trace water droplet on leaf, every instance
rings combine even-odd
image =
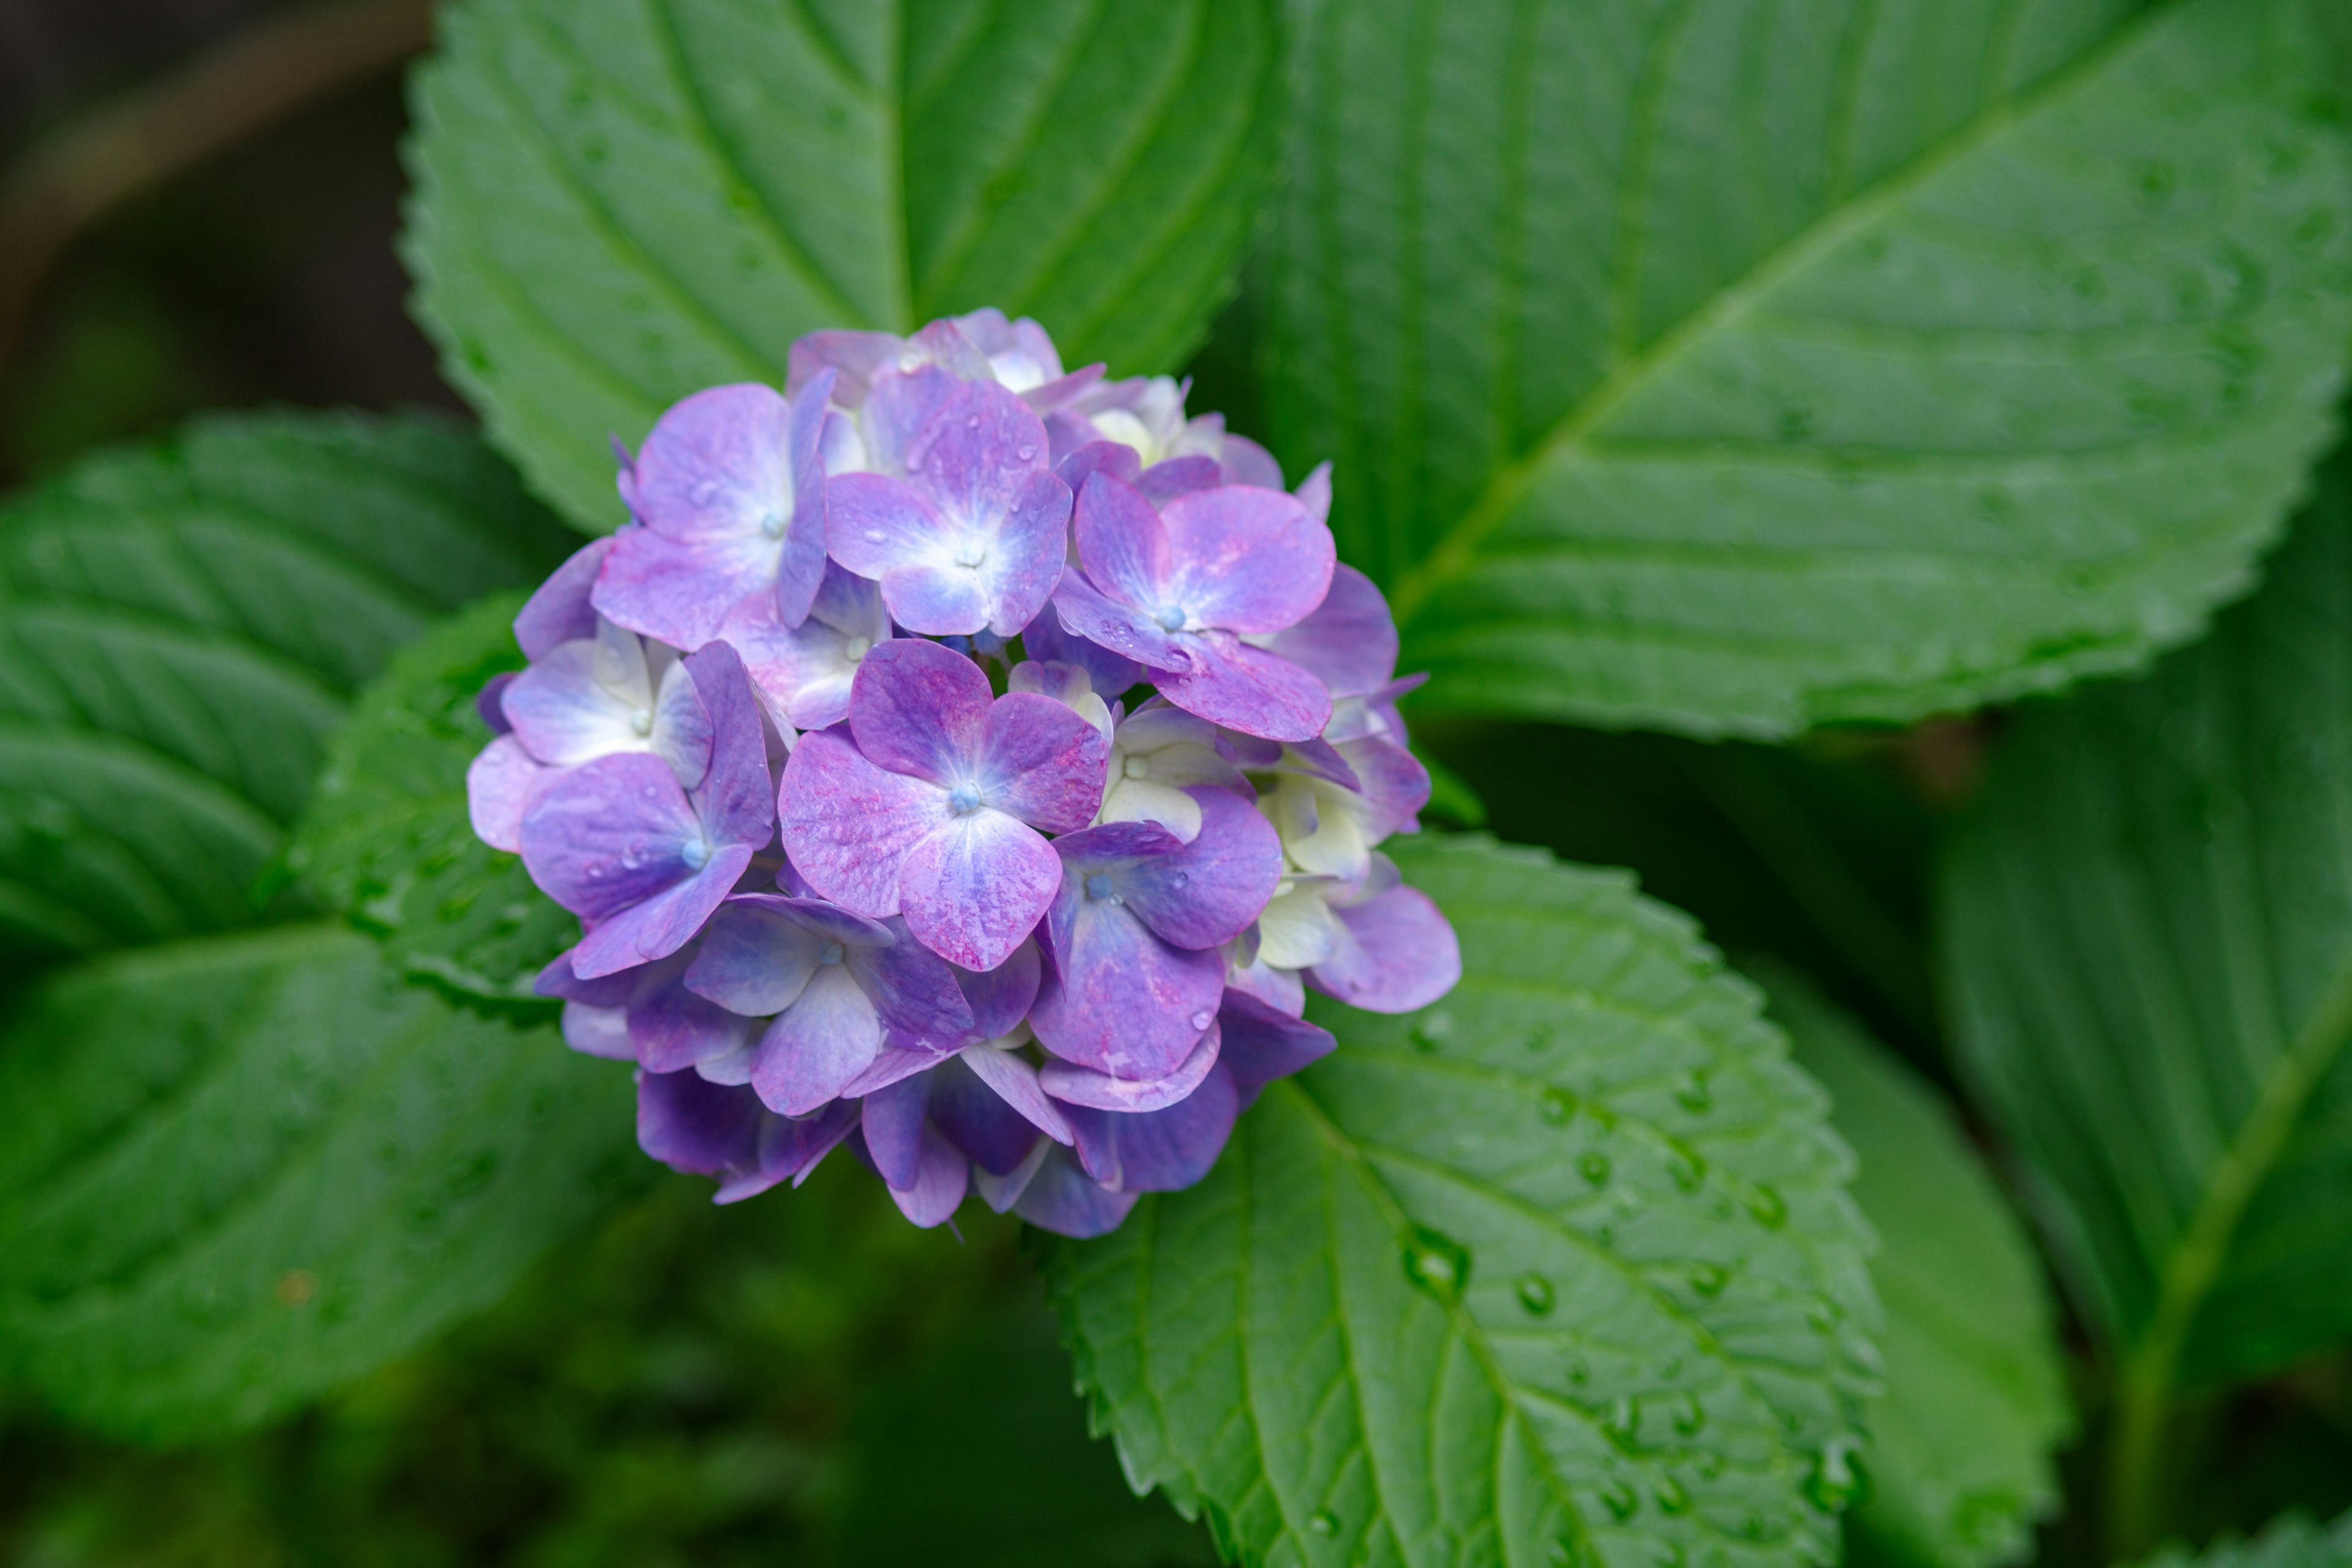
[[[1340,1525],[1338,1516],[1329,1509],[1317,1510],[1310,1517],[1307,1522],[1309,1531],[1318,1537],[1328,1539],[1338,1535]]]
[[[1696,1434],[1706,1426],[1706,1413],[1696,1395],[1687,1392],[1679,1396],[1672,1414],[1672,1424],[1676,1431],[1685,1436]]]
[[[1630,1486],[1622,1480],[1612,1479],[1602,1486],[1599,1494],[1602,1503],[1612,1518],[1620,1521],[1629,1519],[1637,1511],[1639,1503],[1637,1495]]]
[[[1818,1457],[1803,1488],[1809,1499],[1824,1511],[1838,1512],[1858,1500],[1865,1489],[1865,1481],[1855,1454],[1856,1445],[1852,1437],[1841,1436],[1830,1439]]]
[[[1692,1501],[1687,1491],[1671,1476],[1659,1476],[1653,1484],[1653,1496],[1660,1510],[1670,1515],[1679,1515],[1688,1510]]]
[[[1705,1074],[1694,1071],[1684,1075],[1677,1087],[1675,1097],[1678,1104],[1686,1111],[1696,1114],[1706,1111],[1712,1106],[1712,1094]]]
[[[1677,1189],[1686,1194],[1697,1191],[1704,1180],[1705,1163],[1698,1156],[1678,1150],[1670,1155],[1667,1163],[1669,1174]]]
[[[1545,1089],[1540,1098],[1538,1107],[1539,1115],[1546,1123],[1554,1126],[1565,1125],[1573,1116],[1575,1108],[1573,1098],[1558,1087]]]
[[[1769,1228],[1779,1228],[1786,1220],[1787,1211],[1785,1203],[1775,1190],[1769,1186],[1759,1185],[1744,1196],[1745,1205],[1751,1215],[1760,1224]]]
[[[1459,1300],[1471,1269],[1471,1256],[1465,1247],[1442,1233],[1426,1226],[1416,1226],[1404,1242],[1402,1262],[1408,1279],[1448,1306]]]
[[[1692,1268],[1687,1277],[1693,1289],[1701,1295],[1711,1298],[1720,1293],[1728,1281],[1728,1272],[1721,1267],[1714,1264],[1700,1264]]]
[[[1621,1447],[1630,1447],[1634,1443],[1640,1429],[1642,1412],[1639,1399],[1625,1394],[1615,1399],[1602,1418],[1602,1429],[1612,1442]]]
[[[1607,1184],[1611,1174],[1611,1163],[1606,1156],[1598,1152],[1589,1152],[1580,1159],[1579,1169],[1585,1180],[1592,1186],[1599,1187]]]
[[[1541,1275],[1530,1273],[1520,1278],[1516,1283],[1516,1293],[1523,1308],[1531,1314],[1539,1317],[1549,1314],[1554,1306],[1555,1297],[1554,1289],[1549,1280]]]

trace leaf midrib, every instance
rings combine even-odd
[[[1478,547],[1518,502],[1544,469],[1578,445],[1612,414],[1717,331],[1745,315],[1782,282],[1837,247],[1948,169],[2093,77],[2193,0],[2167,0],[2126,20],[2068,63],[2016,93],[1992,101],[1948,136],[1841,206],[1834,206],[1757,261],[1745,274],[1633,355],[1619,362],[1599,384],[1561,416],[1525,456],[1496,469],[1470,508],[1444,531],[1434,549],[1398,577],[1391,598],[1399,626],[1408,630],[1435,592],[1465,569]]]

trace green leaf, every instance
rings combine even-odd
[[[276,416],[206,421],[155,447],[102,454],[0,510],[0,943],[39,951],[83,952],[249,924],[257,916],[248,890],[307,798],[325,736],[341,719],[350,694],[433,619],[493,588],[530,581],[560,560],[566,535],[485,447],[436,420]]]
[[[2157,1503],[2162,1412],[2176,1388],[2263,1373],[2352,1337],[2352,451],[2323,469],[2321,492],[2256,598],[2222,615],[2210,640],[2163,662],[2150,678],[2021,713],[1995,758],[1978,814],[1953,847],[1941,894],[1943,937],[1962,1066],[2028,1168],[2034,1200],[2070,1289],[2118,1354],[2121,1379],[2116,1481],[2127,1542]]]
[[[1277,450],[1290,463],[1336,458],[1340,552],[1390,586],[1412,667],[1435,671],[1426,700],[1467,710],[1769,738],[1834,720],[1908,720],[2130,667],[2194,634],[2213,605],[2242,590],[2324,445],[2352,329],[2352,177],[2341,132],[2317,110],[2305,0],[1802,1],[1769,11],[1652,0],[1456,6],[1330,0],[1300,47],[1304,100],[1270,271],[1268,396]]]
[[[1885,1397],[1872,1408],[1863,1460],[1870,1489],[1847,1521],[1849,1560],[1949,1568],[1990,1568],[2030,1554],[2032,1527],[2059,1503],[2052,1451],[2072,1433],[2051,1301],[2031,1241],[1938,1094],[1791,970],[1765,968],[1772,1017],[1789,1031],[1795,1059],[1830,1091],[1833,1123],[1861,1161],[1853,1194],[1882,1241],[1870,1269],[1884,1308]]]
[[[1043,321],[1073,366],[1102,359],[1125,374],[1178,366],[1230,288],[1272,154],[1282,93],[1276,0],[1192,0],[1146,6],[1032,0],[1015,5],[823,0],[751,6],[734,0],[473,0],[444,14],[444,53],[417,78],[411,164],[420,186],[405,249],[448,374],[484,414],[494,438],[581,526],[604,531],[620,520],[605,431],[635,443],[670,401],[713,383],[782,379],[791,340],[818,327],[908,330],[934,316],[991,305]]]
[[[637,1173],[628,1074],[567,1053],[553,1031],[475,1017],[401,980],[363,936],[306,926],[163,946],[80,964],[37,992],[0,1047],[0,1339],[17,1374],[75,1418],[142,1439],[183,1438],[257,1422],[415,1346],[500,1296],[540,1253],[592,1216]]]
[[[1675,913],[1636,896],[1626,875],[1578,869],[1480,838],[1431,837],[1394,846],[1408,878],[1444,907],[1460,936],[1467,973],[1454,994],[1415,1016],[1384,1018],[1321,1005],[1314,1015],[1340,1036],[1333,1058],[1266,1091],[1209,1178],[1187,1193],[1150,1197],[1108,1238],[1047,1247],[1048,1279],[1085,1386],[1138,1486],[1157,1485],[1244,1563],[1463,1562],[1649,1563],[1685,1557],[1755,1564],[1829,1560],[1837,1510],[1850,1494],[1855,1409],[1870,1387],[1876,1310],[1863,1262],[1866,1234],[1845,1191],[1852,1158],[1826,1124],[1824,1099],[1759,1016],[1758,997]]]
[[[2196,1554],[2177,1544],[2149,1559],[2146,1568],[2346,1568],[2352,1563],[2352,1513],[2322,1527],[2297,1511],[2273,1521],[2251,1541],[2225,1538]]]
[[[531,983],[543,965],[579,939],[579,921],[535,888],[518,856],[489,848],[473,832],[467,808],[467,767],[491,738],[476,708],[476,695],[492,676],[524,665],[510,628],[522,595],[497,595],[452,618],[396,657],[384,675],[361,695],[350,721],[331,739],[316,794],[288,849],[287,862],[329,907],[343,911],[384,942],[388,959],[407,973],[467,1000],[500,1003],[538,1012],[556,1005],[534,993]]]

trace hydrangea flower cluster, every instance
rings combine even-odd
[[[786,390],[743,384],[698,392],[667,411],[618,477],[632,521],[578,552],[531,597],[514,623],[529,667],[484,689],[479,708],[496,735],[468,774],[474,827],[582,921],[583,938],[540,977],[575,1049],[637,1064],[640,1142],[673,1167],[717,1176],[722,1202],[801,1180],[845,1142],[918,1226],[945,1222],[969,1193],[1057,1233],[1088,1237],[1117,1226],[1140,1194],[1199,1180],[1258,1090],[1334,1048],[1331,1035],[1302,1019],[1307,985],[1374,1011],[1423,1007],[1459,978],[1454,934],[1376,847],[1416,823],[1430,789],[1396,710],[1398,635],[1378,588],[1334,558],[1327,465],[1289,492],[1272,457],[1210,416],[1186,419],[1183,386],[1165,377],[1109,382],[1098,365],[1067,374],[1043,329],[986,310],[915,333],[814,332],[793,345]]]

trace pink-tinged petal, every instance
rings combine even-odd
[[[522,823],[531,789],[549,773],[510,733],[493,740],[470,763],[467,774],[469,817],[476,835],[491,847],[512,854],[520,852]]]
[[[841,729],[803,734],[787,763],[778,801],[783,844],[797,874],[820,894],[856,912],[877,918],[899,911],[901,866],[915,847],[951,819],[947,791],[926,781],[885,770],[867,760]]]
[[[1099,470],[1087,478],[1075,502],[1074,527],[1079,559],[1088,582],[1107,598],[1150,616],[1171,601],[1168,586],[1176,566],[1171,538],[1160,515],[1135,487]],[[1072,627],[1087,636],[1085,627]]]
[[[654,752],[669,764],[680,783],[691,791],[705,782],[713,752],[715,735],[709,712],[685,662],[671,665],[664,673],[654,703],[650,739]]]
[[[1011,1034],[1027,1014],[1040,986],[1043,963],[1035,942],[1024,941],[1003,963],[987,972],[956,971],[956,979],[972,1014],[974,1034],[981,1039],[996,1039]]]
[[[1051,1149],[1013,1205],[1013,1212],[1025,1221],[1054,1233],[1082,1240],[1104,1235],[1117,1228],[1137,1203],[1139,1194],[1108,1191],[1085,1174],[1073,1156],[1058,1149]]]
[[[751,1084],[768,1108],[788,1116],[805,1116],[838,1096],[845,1087],[875,1061],[882,1047],[882,1030],[875,1007],[843,965],[821,965],[792,1006],[773,1019],[758,1045]]]
[[[966,1050],[956,1058],[998,1099],[1031,1126],[1064,1144],[1071,1143],[1072,1134],[1066,1118],[1047,1095],[1038,1068],[1018,1055],[983,1046]]]
[[[801,994],[818,966],[820,952],[827,939],[791,915],[790,907],[798,901],[761,895],[740,895],[724,902],[713,916],[683,983],[688,989],[730,1011],[750,1016],[765,1016],[783,1011]]]
[[[1162,580],[1167,597],[1189,611],[1195,624],[1242,633],[1275,633],[1293,625],[1312,612],[1326,597],[1337,558],[1330,531],[1312,521],[1299,500],[1278,490],[1232,485],[1178,495],[1167,502],[1160,515],[1172,566]],[[1104,586],[1088,559],[1089,576]]]
[[[1167,852],[1143,857],[1111,874],[1123,903],[1161,940],[1181,949],[1219,947],[1252,925],[1272,897],[1283,873],[1282,842],[1275,828],[1247,802],[1227,791],[1202,785],[1184,792],[1202,807],[1202,826],[1195,837]]]
[[[1068,832],[1087,826],[1100,805],[1110,742],[1101,731],[1070,708],[1040,693],[1013,692],[996,700],[989,711],[976,759],[975,780],[989,805],[1049,832]]]
[[[764,540],[774,552],[791,521],[795,496],[792,466],[792,409],[785,397],[765,384],[747,383],[709,388],[682,399],[664,413],[646,437],[634,465],[635,509],[648,531],[689,545],[721,545],[747,539]]]
[[[1279,489],[1285,487],[1280,465],[1265,447],[1249,438],[1227,432],[1223,436],[1220,449],[1223,482],[1229,485],[1244,485]],[[1309,511],[1320,522],[1328,510],[1328,463],[1318,470],[1326,475],[1324,511]]]
[[[568,1047],[588,1056],[614,1060],[635,1060],[635,1050],[629,1033],[625,1011],[620,1008],[593,1006],[584,1003],[566,1001],[561,1015],[561,1033]]]
[[[1160,1110],[1184,1100],[1199,1089],[1219,1058],[1222,1032],[1213,1018],[1180,1065],[1162,1078],[1140,1080],[1116,1077],[1066,1061],[1049,1058],[1039,1070],[1038,1080],[1045,1093],[1066,1105],[1122,1113],[1140,1113]]]
[[[769,770],[765,724],[748,674],[736,652],[722,642],[692,654],[684,663],[708,716],[713,738],[709,769],[699,786],[688,793],[712,842],[765,847],[775,830],[775,783]]]
[[[861,1131],[870,1158],[887,1185],[897,1188],[914,1187],[920,1173],[922,1132],[933,1079],[916,1076],[865,1095],[861,1102]]]
[[[1399,634],[1384,597],[1367,574],[1343,563],[1335,567],[1327,595],[1307,617],[1274,636],[1267,647],[1319,679],[1335,698],[1362,695],[1376,690],[1391,679],[1398,657]]]
[[[1214,951],[1191,952],[1171,948],[1158,939],[1114,898],[1090,896],[1087,878],[1071,869],[1044,928],[1051,968],[1030,1015],[1031,1026],[1048,1053],[1084,1067],[1131,1079],[1160,1079],[1177,1068],[1213,1022],[1223,985],[1224,960]]]
[[[979,574],[985,584],[989,610],[988,628],[1003,637],[1015,637],[1043,611],[1057,586],[1066,563],[1067,525],[1073,500],[1067,486],[1051,472],[1032,471],[998,526],[995,540]]]
[[[1219,1019],[1223,1040],[1219,1061],[1239,1092],[1241,1107],[1247,1108],[1265,1084],[1298,1071],[1336,1049],[1336,1040],[1329,1032],[1300,1019],[1295,1015],[1244,991],[1229,988],[1221,1007]]]
[[[1340,750],[1361,782],[1360,792],[1370,805],[1370,835],[1377,840],[1401,832],[1418,831],[1417,814],[1429,801],[1433,783],[1425,766],[1405,748],[1378,737],[1349,742]]]
[[[1009,1211],[1018,1203],[1049,1155],[1058,1152],[1055,1144],[1032,1132],[1027,1154],[1011,1170],[1000,1175],[975,1159],[971,1174],[972,1189],[993,1211],[1001,1215]]]
[[[812,616],[798,626],[783,626],[765,595],[751,595],[730,614],[718,636],[738,650],[755,685],[790,725],[802,730],[824,729],[846,719],[854,675],[866,650],[888,635],[887,619],[875,626],[881,610],[876,584],[833,565]],[[846,631],[824,617],[835,578],[855,584],[872,599],[872,611],[859,630]]]
[[[596,610],[616,625],[683,648],[698,649],[715,636],[731,606],[751,594],[772,595],[780,546],[761,536],[692,542],[673,539],[646,528],[634,528],[614,536],[615,547],[604,562],[593,596]]]
[[[1305,984],[1297,971],[1276,969],[1256,958],[1252,963],[1229,968],[1227,976],[1228,996],[1236,993],[1244,994],[1277,1012],[1293,1018],[1302,1017],[1305,1006]]]
[[[690,941],[749,866],[753,851],[748,845],[719,847],[700,873],[594,926],[573,950],[574,971],[583,978],[593,978],[666,957]]]
[[[1139,493],[1154,505],[1160,505],[1181,494],[1217,488],[1222,482],[1222,469],[1217,460],[1199,454],[1169,458],[1143,470],[1134,483]]]
[[[1331,463],[1328,459],[1315,467],[1293,492],[1305,507],[1309,517],[1315,523],[1327,525],[1332,499]],[[1274,486],[1279,488],[1278,476]]]
[[[590,597],[604,558],[613,547],[615,538],[610,536],[591,542],[566,560],[530,596],[512,623],[516,638],[527,658],[536,661],[562,643],[594,637],[596,616]]]
[[[955,394],[960,384],[954,375],[932,363],[908,371],[887,373],[876,380],[858,416],[866,453],[866,466],[872,471],[896,478],[906,476],[909,458],[941,406]]]
[[[907,458],[908,476],[962,530],[982,525],[993,531],[999,521],[1036,501],[1035,476],[1043,473],[1052,492],[1066,496],[1066,489],[1046,467],[1046,436],[1041,421],[1015,395],[992,381],[973,381],[960,387],[938,407]],[[1060,505],[1061,522],[1067,522],[1068,502]]]
[[[754,1022],[689,990],[681,981],[690,964],[682,952],[654,965],[635,988],[626,1012],[627,1026],[641,1064],[656,1073],[681,1070],[742,1052],[757,1030]]]
[[[1213,1071],[1191,1096],[1161,1109],[1132,1115],[1078,1107],[1070,1112],[1078,1158],[1085,1170],[1106,1186],[1130,1193],[1181,1190],[1206,1175],[1227,1142],[1239,1109],[1239,1096],[1227,1072]]]
[[[960,1057],[949,1058],[932,1077],[929,1112],[933,1124],[982,1171],[995,1176],[1009,1175],[1029,1161],[1040,1138],[1039,1129],[1013,1109]],[[1027,1091],[1066,1134],[1067,1125],[1034,1087],[1034,1070],[1015,1063],[1029,1073]],[[971,1056],[995,1058],[1004,1054],[983,1049]]]
[[[1125,443],[1099,439],[1090,420],[1082,416],[1056,412],[1046,418],[1054,470],[1076,495],[1091,474],[1100,471],[1132,486],[1141,476],[1139,455]]]
[[[1350,1005],[1372,1012],[1398,1014],[1426,1006],[1449,992],[1461,977],[1461,959],[1456,935],[1433,900],[1414,888],[1398,885],[1364,903],[1337,908],[1342,935],[1337,952],[1308,973],[1315,987]]]
[[[1030,660],[1072,666],[1086,671],[1094,693],[1110,701],[1144,679],[1143,668],[1137,662],[1066,629],[1056,609],[1049,604],[1022,633],[1024,648]]]
[[[1209,631],[1192,638],[1197,659],[1189,672],[1161,671],[1153,677],[1160,691],[1174,704],[1220,725],[1254,736],[1285,742],[1303,742],[1318,737],[1331,714],[1331,700],[1317,678],[1276,655],[1243,643],[1227,632]]]
[[[1008,321],[1000,310],[989,307],[950,319],[964,339],[985,358],[998,379],[1010,383],[1015,378],[1006,373],[1018,372],[1018,378],[1038,387],[1065,378],[1058,353],[1045,328],[1027,317]],[[1088,383],[1100,376],[1101,366],[1095,366]]]
[[[950,1219],[968,1190],[969,1170],[968,1161],[936,1129],[926,1125],[922,1131],[919,1170],[915,1183],[909,1188],[889,1187],[891,1196],[907,1218],[919,1227],[930,1228]]]
[[[894,638],[876,646],[860,663],[853,686],[849,727],[861,752],[877,766],[950,789],[969,779],[986,734],[992,700],[988,677],[974,661],[940,645],[918,638]]]
[[[1197,663],[1193,640],[1160,627],[1146,611],[1118,604],[1097,589],[1076,567],[1066,569],[1051,605],[1064,631],[1151,669],[1189,670]]]
[[[908,345],[914,354],[960,381],[992,378],[993,373],[986,355],[963,333],[960,319],[941,318],[926,323],[908,338]]]
[[[836,373],[830,400],[842,408],[856,409],[865,404],[873,382],[898,363],[905,340],[887,332],[835,329],[809,332],[795,340],[788,352],[786,394],[795,399],[802,389],[821,372],[830,369]]]
[[[956,538],[950,520],[928,494],[907,480],[872,472],[856,472],[834,477],[827,481],[828,551],[835,562],[858,575],[878,579],[893,569],[951,552]]]
[[[927,948],[970,971],[992,969],[1004,962],[1043,917],[1061,882],[1061,862],[1046,841],[1031,828],[1003,813],[982,809],[951,819],[906,854],[898,877],[902,909],[910,930]]]
[[[693,876],[707,861],[710,847],[687,796],[665,763],[642,752],[600,758],[545,781],[533,792],[520,827],[520,852],[534,881],[563,908],[590,919],[604,920]]]
[[[647,1071],[637,1075],[637,1131],[641,1148],[655,1159],[683,1172],[710,1175],[756,1169],[763,1112],[757,1097],[745,1090],[710,1085],[691,1072],[662,1073]]]
[[[940,1052],[955,1050],[973,1036],[973,1014],[958,982],[958,972],[901,929],[889,945],[849,947],[845,957],[852,973],[875,1005],[889,1046]]]

